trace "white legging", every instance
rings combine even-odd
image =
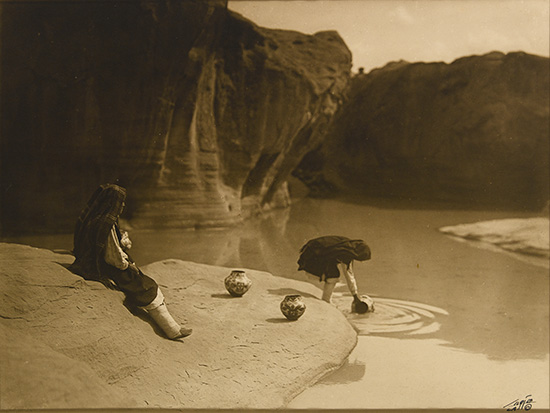
[[[346,280],[346,282],[350,291],[352,295],[357,295],[358,291],[356,282],[353,271],[353,262],[352,260],[348,266],[344,263],[338,263],[337,267],[339,271],[339,278],[327,278],[324,283],[322,298],[325,301],[330,303],[333,291],[336,285],[343,275]]]
[[[323,300],[330,303],[331,301],[332,294],[335,287],[339,280],[339,278],[328,278],[324,283],[322,298],[322,300]]]

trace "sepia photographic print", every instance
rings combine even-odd
[[[288,411],[549,410],[549,280],[550,120],[549,1],[539,0],[0,0],[0,411]]]

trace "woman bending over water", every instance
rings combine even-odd
[[[93,280],[101,282],[109,288],[115,288],[125,293],[127,298],[130,303],[147,311],[169,339],[178,339],[191,335],[192,329],[183,328],[173,319],[166,307],[163,294],[155,281],[140,270],[128,254],[131,244],[126,232],[119,230],[118,219],[125,206],[126,190],[118,185],[108,184],[99,187],[94,193],[81,213],[76,225],[74,236],[74,252],[75,260],[70,269],[75,273],[88,280]]]
[[[352,308],[354,312],[362,313],[373,310],[373,300],[369,297],[365,295],[363,300],[359,297],[357,285],[354,275],[353,268],[353,264],[354,260],[364,261],[371,259],[371,251],[367,244],[362,240],[354,240],[341,236],[323,236],[309,241],[301,248],[300,255],[298,262],[299,266],[298,270],[304,270],[306,273],[314,276],[324,283],[322,297],[324,301],[331,303],[333,291],[336,285],[341,278],[345,279],[353,299]]]

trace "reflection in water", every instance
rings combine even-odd
[[[449,238],[459,242],[465,243],[477,248],[485,249],[491,251],[502,253],[529,264],[535,265],[543,268],[550,269],[550,262],[548,256],[542,256],[532,255],[510,251],[490,243],[477,240],[467,239],[451,235],[446,234]],[[545,251],[546,255],[548,254],[548,251]]]
[[[356,358],[352,362],[348,358],[340,368],[335,372],[327,376],[322,379],[322,385],[339,384],[347,384],[360,381],[364,376],[366,372],[366,363]]]
[[[299,395],[286,406],[290,410],[298,409],[351,411],[380,410],[397,409],[402,412],[406,409],[439,411],[453,409],[460,411],[507,411],[502,407],[515,400],[530,394],[535,402],[532,411],[549,409],[548,357],[543,360],[513,360],[504,362],[491,360],[482,355],[455,350],[445,346],[443,340],[435,339],[412,340],[370,336],[359,338],[357,346],[350,356],[350,360],[360,360],[365,366],[365,373],[361,376],[362,367],[350,362]]]
[[[444,341],[448,346],[486,355],[490,358],[500,360],[525,359],[545,359],[548,353],[549,289],[547,269],[514,258],[509,254],[471,247],[469,243],[460,243],[438,231],[440,227],[470,222],[530,216],[516,212],[415,209],[347,203],[340,200],[323,200],[307,199],[295,203],[290,209],[278,210],[234,228],[215,230],[135,230],[130,232],[133,242],[132,255],[140,266],[166,259],[177,259],[232,268],[248,268],[266,271],[278,276],[308,281],[304,273],[296,270],[300,247],[309,239],[332,234],[364,239],[370,245],[373,255],[370,261],[358,263],[354,269],[360,293],[372,296],[375,300],[375,312],[359,315],[350,313],[351,297],[344,286],[335,293],[344,292],[335,298],[336,305],[363,334],[407,338],[436,338]],[[30,237],[7,240],[50,249],[72,249],[72,234],[62,236]],[[321,297],[321,283],[314,282],[319,291]]]

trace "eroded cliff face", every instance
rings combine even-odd
[[[319,150],[308,154],[298,171],[300,175],[318,184],[325,179],[323,189],[329,186],[346,191],[360,192],[372,195],[448,201],[459,203],[507,206],[531,209],[542,209],[549,196],[549,125],[550,119],[549,96],[549,59],[522,53],[503,54],[496,52],[485,55],[461,58],[451,64],[395,62],[368,74],[355,76],[350,84],[348,99],[335,117],[325,143]]]
[[[225,2],[167,0],[151,2],[32,2],[1,4],[2,50],[1,221],[1,231],[71,231],[79,211],[99,183],[116,182],[128,189],[128,218],[135,227],[182,227],[227,225],[238,222],[261,209],[288,204],[287,177],[307,152],[320,143],[349,79],[352,55],[336,32],[323,32],[310,36],[295,32],[263,29],[227,10]]]

